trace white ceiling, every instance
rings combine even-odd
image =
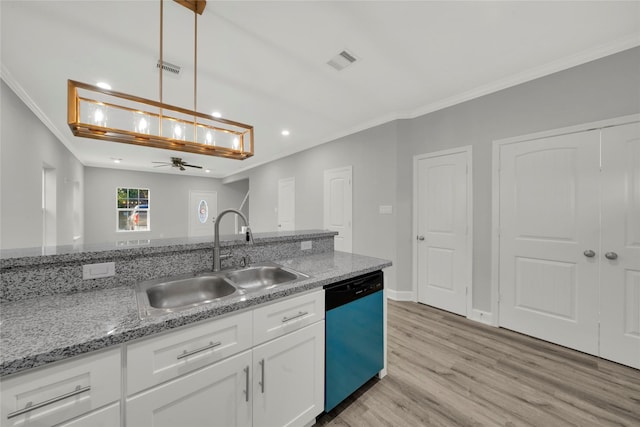
[[[68,78],[92,84],[106,80],[114,90],[152,99],[159,99],[159,77],[154,65],[159,57],[159,1],[17,1],[1,0],[0,4],[2,77],[86,166],[115,167],[111,158],[123,158],[119,168],[154,171],[152,161],[166,161],[174,155],[211,170],[210,175],[198,170],[177,171],[167,167],[163,172],[223,177],[396,118],[410,118],[632,47],[640,45],[640,1],[563,1],[465,2],[443,1],[209,1],[203,15],[198,18],[198,112],[220,111],[225,118],[255,125],[255,157],[241,161],[73,137],[66,123],[66,84]],[[171,1],[165,1],[164,60],[184,67],[181,77],[164,77],[163,102],[188,108],[193,108],[193,13]],[[340,73],[325,63],[345,48],[360,59]],[[280,134],[285,127],[292,133],[287,138]]]

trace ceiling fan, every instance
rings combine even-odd
[[[151,162],[157,164],[157,165],[153,167],[160,167],[169,166],[177,168],[182,171],[186,171],[185,167],[189,167],[193,168],[202,169],[202,166],[193,165],[189,164],[182,160],[182,158],[175,157],[171,157],[171,162]]]

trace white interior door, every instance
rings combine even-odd
[[[188,217],[188,237],[200,237],[204,236],[213,238],[214,232],[214,219],[217,214],[217,192],[213,191],[194,190],[190,190],[189,194]]]
[[[600,253],[601,277],[601,300],[600,355],[605,358],[640,369],[640,124],[636,123],[604,129],[602,135],[602,241]]]
[[[294,176],[289,178],[281,179],[278,182],[278,231],[288,231],[295,230],[295,180]]]
[[[584,132],[509,144],[501,145],[499,162],[500,184],[499,196],[500,238],[499,276],[500,290],[500,325],[536,337],[593,354],[598,354],[598,296],[599,200],[599,131]]]
[[[468,171],[471,159],[471,151],[453,152],[441,152],[416,157],[416,200],[415,200],[417,224],[416,248],[417,256],[417,279],[418,301],[436,307],[462,315],[467,315],[467,290],[471,284],[471,237],[470,233],[471,213],[471,183]]]
[[[324,171],[324,228],[328,230],[335,231],[339,233],[334,240],[334,249],[338,251],[348,252],[352,252],[352,166],[345,167],[334,169]]]

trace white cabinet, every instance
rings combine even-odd
[[[253,344],[254,346],[297,330],[325,318],[325,306],[324,291],[320,291],[299,296],[256,308],[253,315]]]
[[[50,366],[33,370],[23,374],[17,374],[4,379],[0,383],[2,394],[1,402],[2,406],[0,424],[5,427],[23,426],[49,426],[67,422],[83,415],[89,415],[86,419],[102,420],[94,423],[85,422],[80,418],[67,425],[73,426],[98,425],[104,420],[110,427],[120,425],[119,408],[100,411],[102,407],[118,401],[121,397],[121,352],[119,348],[73,359]],[[114,417],[115,412],[119,413]]]
[[[251,350],[183,376],[139,394],[127,400],[126,425],[132,427],[142,426],[151,427],[197,427],[214,426],[227,427],[251,425],[250,370],[252,362]]]
[[[253,424],[260,427],[303,426],[307,424],[323,411],[324,403],[324,321],[320,321],[257,347],[253,351]]]
[[[127,345],[127,395],[131,395],[153,386],[203,367],[250,348],[252,344],[252,315],[251,310],[243,313],[204,322],[191,326],[175,330],[163,335],[142,340]]]
[[[127,349],[128,370],[127,377],[126,425],[130,427],[147,426],[159,427],[166,426],[202,427],[209,426],[231,427],[252,425],[262,427],[300,426],[309,424],[324,408],[324,291],[318,291],[266,305],[254,310],[175,331],[161,336],[130,344]],[[186,350],[189,355],[186,361],[177,360]],[[223,342],[218,347],[206,348],[217,342]]]

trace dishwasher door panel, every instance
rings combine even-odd
[[[326,328],[325,411],[329,411],[383,369],[384,358],[383,349],[383,292],[379,291],[369,295],[327,311],[325,321]]]

